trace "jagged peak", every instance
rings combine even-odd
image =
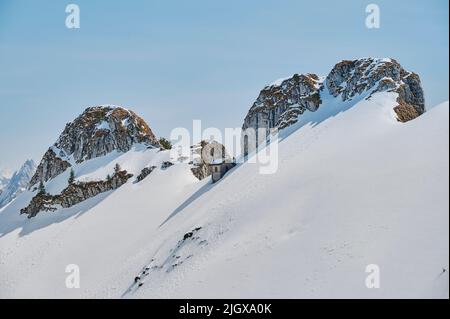
[[[12,201],[16,196],[26,189],[33,174],[34,174],[36,167],[35,162],[31,159],[24,162],[18,170],[13,173],[7,184],[4,188],[2,192],[0,192],[0,208],[6,205]]]
[[[36,168],[36,164],[33,159],[29,159],[25,161],[16,173],[21,174],[21,173],[32,174]]]

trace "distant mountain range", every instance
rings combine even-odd
[[[0,193],[0,208],[1,208],[9,203],[13,200],[28,187],[31,178],[35,172],[36,166],[33,160],[27,160],[20,168],[19,170],[13,173],[11,177],[8,178],[4,177],[0,177],[1,192]]]

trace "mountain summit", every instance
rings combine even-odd
[[[87,160],[105,155],[115,150],[122,152],[128,152],[134,144],[142,144],[151,148],[160,146],[158,141],[150,128],[144,120],[132,111],[122,107],[106,105],[108,106],[96,106],[88,108],[72,122],[68,123],[54,145],[50,147],[44,155],[30,183],[30,187],[41,181],[45,182],[55,177],[63,172],[69,167]]]
[[[369,99],[375,92],[392,92],[396,94],[397,105],[394,109],[396,119],[401,122],[406,122],[417,117],[425,112],[424,96],[419,76],[412,72],[406,71],[395,59],[385,58],[363,58],[354,60],[344,60],[336,64],[325,78],[314,74],[295,74],[291,77],[278,80],[263,89],[253,104],[244,120],[243,129],[252,128],[265,128],[269,131],[274,128],[283,129],[297,122],[300,115],[307,111],[313,112],[323,105],[324,98],[331,97],[338,99],[344,102],[359,98]]]

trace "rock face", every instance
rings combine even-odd
[[[293,118],[295,118],[306,110],[315,111],[321,103],[319,91],[321,84],[318,76],[313,74],[300,75],[296,74],[290,78],[280,81],[265,87],[260,93],[244,120],[243,130],[249,127],[283,128],[290,125]]]
[[[27,160],[21,167],[18,171],[15,172],[6,185],[3,190],[0,194],[0,208],[11,202],[14,199],[28,187],[30,180],[36,169],[36,166],[33,160]]]
[[[41,181],[45,182],[55,177],[63,172],[71,165],[104,155],[116,150],[122,152],[126,152],[130,150],[133,144],[140,143],[153,147],[160,147],[158,140],[144,120],[131,111],[121,107],[105,106],[95,106],[88,108],[78,117],[72,122],[67,124],[64,130],[54,145],[48,149],[41,161],[37,169],[36,173],[31,180],[30,187]]]
[[[53,211],[60,207],[67,208],[84,201],[101,193],[115,189],[125,184],[132,175],[123,170],[116,164],[113,177],[109,176],[104,180],[84,182],[74,180],[73,175],[73,168],[84,161],[103,156],[114,151],[121,152],[128,152],[136,144],[143,145],[148,148],[159,148],[160,144],[148,125],[138,116],[133,112],[122,107],[108,106],[95,106],[88,108],[72,122],[68,123],[56,142],[46,151],[29,184],[29,189],[37,192],[27,207],[22,209],[20,213],[33,217],[41,211]],[[68,169],[72,168],[72,174],[68,186],[56,195],[47,194],[45,190],[45,184]],[[150,173],[145,170],[144,174]]]
[[[64,172],[67,168],[72,165],[67,161],[62,159],[56,155],[54,150],[50,147],[44,155],[32,178],[31,177],[29,188],[41,181],[45,182],[51,179]]]
[[[326,78],[319,78],[316,74],[296,75],[289,78],[275,82],[262,90],[246,116],[242,127],[244,131],[249,128],[257,130],[263,128],[266,132],[265,137],[274,129],[283,129],[297,122],[299,117],[306,111],[316,111],[321,105],[321,95],[327,90],[329,94],[344,101],[350,100],[359,95],[366,94],[368,98],[374,93],[384,91],[396,92],[398,96],[397,100],[398,106],[394,108],[398,121],[405,122],[413,119],[425,112],[424,97],[418,74],[404,70],[396,60],[389,59],[364,58],[350,61],[346,59],[336,64]],[[245,155],[250,151],[248,142],[243,138],[243,146]],[[255,148],[260,140],[256,130],[256,139]]]
[[[371,94],[383,91],[393,91],[398,93],[398,97],[397,101],[401,104],[408,105],[415,109],[418,115],[425,113],[424,96],[421,86],[419,76],[402,68],[400,64],[393,59],[380,59],[366,58],[352,61],[345,60],[336,64],[326,79],[326,85],[330,93],[336,97],[341,96],[343,101],[350,99],[366,91],[371,91]]]
[[[70,184],[58,195],[51,195],[44,192],[40,192],[36,195],[33,198],[27,207],[23,208],[20,213],[28,215],[28,218],[32,218],[42,211],[55,211],[59,205],[64,208],[67,208],[84,201],[99,194],[107,191],[116,189],[125,184],[132,175],[127,173],[127,171],[122,170],[120,171],[116,171],[112,177],[104,181],[79,182]]]

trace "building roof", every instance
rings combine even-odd
[[[219,159],[215,159],[210,162],[210,165],[219,165],[224,163],[224,160],[220,158]]]

